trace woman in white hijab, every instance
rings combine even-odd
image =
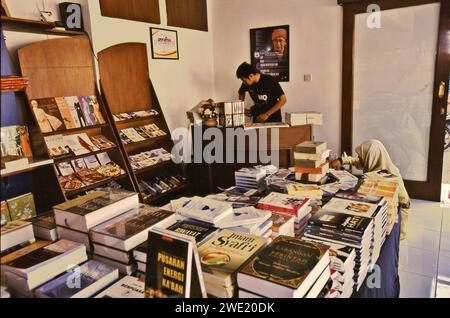
[[[365,142],[355,149],[355,150],[359,157],[346,157],[336,160],[331,163],[332,168],[339,169],[344,164],[349,164],[354,166],[358,169],[363,170],[365,173],[383,170],[400,179],[399,203],[401,204],[402,208],[401,241],[406,238],[406,226],[408,219],[410,204],[410,199],[405,187],[399,170],[393,163],[384,145],[379,140],[370,140]]]

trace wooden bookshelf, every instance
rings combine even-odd
[[[136,143],[128,144],[122,144],[127,162],[135,186],[138,190],[140,181],[164,174],[182,174],[182,166],[170,161],[136,171],[132,170],[129,157],[144,152],[162,148],[171,153],[174,144],[160,104],[150,78],[148,64],[147,47],[145,43],[125,43],[110,47],[98,53],[98,58],[101,90],[111,116],[119,114],[153,109],[157,111],[159,115],[150,117],[113,122],[119,139],[119,133],[122,129],[139,127],[150,123],[155,124],[166,133],[166,136],[159,137]],[[141,193],[141,200],[144,201],[145,195]],[[163,194],[167,199],[171,195]]]
[[[50,159],[34,160],[36,161],[31,162],[25,167],[20,168],[16,169],[1,169],[0,173],[2,178],[10,177],[22,174],[31,172],[34,170],[42,168],[43,166],[52,165],[54,160]]]
[[[89,190],[105,185],[110,182],[116,181],[126,190],[137,192],[129,172],[127,163],[108,111],[105,106],[97,88],[92,54],[89,39],[82,37],[72,37],[47,40],[33,43],[18,50],[19,59],[22,75],[30,79],[33,85],[26,89],[26,96],[29,101],[52,97],[85,96],[96,96],[105,124],[58,131],[47,133],[43,133],[37,123],[37,119],[30,105],[28,110],[35,122],[36,131],[32,135],[37,141],[32,144],[37,145],[42,154],[47,153],[47,148],[43,137],[58,135],[62,136],[84,133],[89,136],[100,135],[104,136],[117,146],[112,148],[88,153],[84,155],[67,157],[55,160],[53,167],[54,173],[53,184],[49,185],[57,190],[64,200],[68,200]],[[118,165],[125,171],[124,175],[105,179],[100,182],[72,191],[67,191],[63,189],[58,181],[58,173],[57,164],[94,155],[103,152],[107,152],[112,161]]]
[[[68,36],[79,36],[86,35],[86,32],[73,31],[67,30],[55,29],[55,23],[21,18],[1,16],[2,27],[6,30],[22,32],[33,33],[38,33],[59,35]]]

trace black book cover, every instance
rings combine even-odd
[[[145,298],[186,298],[190,295],[186,295],[187,279],[188,272],[187,271],[188,261],[191,256],[189,252],[189,242],[184,241],[171,237],[150,231],[147,239],[148,247],[146,269]]]
[[[355,216],[342,213],[325,211],[320,211],[312,216],[309,221],[309,225],[326,228],[334,230],[338,232],[343,232],[351,234],[356,234],[362,236],[371,223],[373,219],[367,217],[359,216]]]
[[[19,269],[25,269],[30,268],[36,265],[40,264],[57,256],[63,254],[63,253],[58,252],[44,248],[42,248],[22,256],[6,264],[8,266]]]
[[[169,227],[168,229],[175,232],[193,237],[195,238],[197,244],[203,242],[207,238],[218,230],[218,229],[210,225],[205,223],[192,221],[188,220],[183,220],[185,221],[180,221]]]

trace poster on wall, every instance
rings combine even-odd
[[[270,75],[276,78],[280,82],[288,82],[290,78],[289,38],[289,25],[282,26],[259,28],[250,30],[251,44],[251,60],[253,65],[263,74]]]
[[[157,28],[150,28],[151,39],[152,57],[154,59],[160,59],[179,60],[178,41],[177,31]]]

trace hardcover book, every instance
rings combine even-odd
[[[228,230],[223,230],[211,238],[198,248],[205,281],[222,286],[230,286],[236,284],[236,274],[243,264],[262,248],[267,244],[267,239],[251,235],[245,233]]]
[[[11,220],[11,219],[7,203],[5,202],[7,201],[2,201],[1,204],[1,226],[2,226],[12,221]]]
[[[35,116],[40,128],[43,133],[48,133],[54,131],[66,130],[66,128],[61,114],[56,103],[55,98],[43,98],[45,99],[32,100],[30,103]]]
[[[318,243],[306,242],[300,239],[284,236],[279,236],[266,248],[260,251],[238,274],[238,284],[247,290],[254,291],[259,291],[267,297],[283,298],[284,297],[303,297],[315,283],[318,278],[329,264],[329,247]]]
[[[377,210],[379,205],[365,202],[354,201],[350,200],[336,198],[332,198],[323,208],[324,210],[328,211],[344,213],[362,215],[360,216],[372,217]]]
[[[7,200],[10,216],[12,221],[19,220],[26,220],[36,216],[36,210],[33,193],[28,193],[12,199]]]
[[[32,222],[33,226],[37,226],[42,227],[48,229],[55,229],[56,225],[53,211],[48,211],[50,212],[43,213],[27,221]]]
[[[194,220],[181,220],[167,228],[171,231],[189,236],[194,237],[197,244],[200,244],[212,235],[218,231],[218,228],[212,226],[206,223],[193,221]]]

